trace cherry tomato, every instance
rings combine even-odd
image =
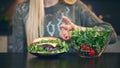
[[[87,45],[83,45],[83,46],[80,47],[84,50],[87,50],[88,51],[92,49]]]
[[[95,56],[96,54],[95,50],[91,49],[93,50],[90,50],[89,55],[91,56]]]

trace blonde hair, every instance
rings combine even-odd
[[[44,31],[44,24],[43,26],[44,20],[44,0],[30,0],[29,10],[28,17],[28,18],[26,22],[26,29],[27,43],[28,45],[35,39],[42,36],[42,35]]]

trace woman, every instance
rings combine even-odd
[[[50,36],[59,37],[63,39],[64,40],[70,40],[69,30],[74,30],[77,28],[81,28],[79,29],[85,30],[85,27],[92,27],[99,24],[100,25],[99,28],[102,29],[100,28],[112,27],[110,24],[106,23],[100,19],[92,12],[87,8],[85,4],[78,0],[70,0],[72,1],[64,0],[18,0],[15,2],[20,3],[16,6],[16,10],[15,12],[13,22],[14,20],[13,31],[12,36],[8,37],[8,52],[24,52],[28,49],[26,49],[26,45],[27,45],[33,41],[35,39],[42,36]],[[116,35],[115,31],[113,31],[112,39],[112,42],[115,42],[117,38]],[[26,41],[27,39],[27,43]]]

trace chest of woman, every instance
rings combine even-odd
[[[62,16],[66,16],[70,18],[69,19],[72,21],[74,21],[73,17],[74,17],[72,14],[73,12],[71,8],[72,7],[64,6],[57,6],[55,7],[53,9],[53,7],[45,9],[45,13],[44,26],[44,36],[54,36],[59,37],[59,32],[61,31],[60,24],[64,23],[65,24],[66,24],[62,18]]]

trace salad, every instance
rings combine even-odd
[[[110,36],[112,31],[112,28],[111,27],[106,29],[107,30],[98,31],[98,27],[96,26],[90,29],[88,28],[86,28],[86,31],[78,30],[80,29],[71,32],[71,45],[79,52],[80,56],[85,57],[87,57],[100,56],[101,54],[104,50],[109,41]]]

